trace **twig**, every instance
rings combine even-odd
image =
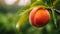
[[[60,14],[60,11],[56,9],[52,9],[55,11],[56,11],[56,13]]]

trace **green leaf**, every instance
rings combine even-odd
[[[31,0],[31,4],[35,2],[36,1],[38,0]]]
[[[25,6],[21,7],[22,8],[18,11],[17,15],[21,14],[21,13],[30,8],[30,4],[29,6]]]
[[[55,0],[53,4],[53,7],[57,6],[56,5],[59,1],[60,0]]]
[[[56,3],[56,4],[54,8],[58,9],[59,11],[60,9],[60,0]]]
[[[23,14],[21,13],[19,20],[16,25],[16,28],[19,30],[22,25],[29,17],[30,11],[31,11],[33,7],[31,8],[26,10]]]
[[[32,3],[31,7],[36,6],[41,6],[39,5],[47,6],[49,5],[45,4],[42,0],[39,1],[35,1],[37,2]]]
[[[57,20],[55,11],[52,9],[51,8],[52,12],[53,21],[57,29]]]
[[[45,4],[46,3],[49,7],[52,7],[53,6],[53,2],[56,0],[43,0]]]

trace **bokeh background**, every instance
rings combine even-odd
[[[60,14],[55,13],[57,14],[57,29],[53,22],[53,20],[49,20],[51,21],[45,26],[40,28],[35,28],[34,26],[30,25],[29,20],[29,19],[26,21],[25,22],[22,26],[20,30],[18,31],[16,28],[16,24],[18,20],[18,16],[17,13],[22,7],[26,5],[30,5],[31,3],[31,0],[0,0],[0,34],[60,34]],[[59,11],[60,9],[60,3],[58,3],[56,7]],[[32,0],[33,3],[34,0]],[[38,0],[38,1],[39,1],[40,0]],[[26,8],[27,8],[27,7],[26,6]]]

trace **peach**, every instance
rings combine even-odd
[[[50,18],[50,14],[47,9],[44,8],[46,7],[37,6],[39,7],[36,7],[33,9],[32,10],[30,13],[29,18],[30,24],[31,24],[36,27],[40,27],[44,26],[49,22]]]

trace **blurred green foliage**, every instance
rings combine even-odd
[[[14,14],[10,13],[4,14],[0,13],[0,34],[14,34],[16,31],[15,27],[16,28],[15,26],[16,22],[16,18],[15,20],[16,16]]]

